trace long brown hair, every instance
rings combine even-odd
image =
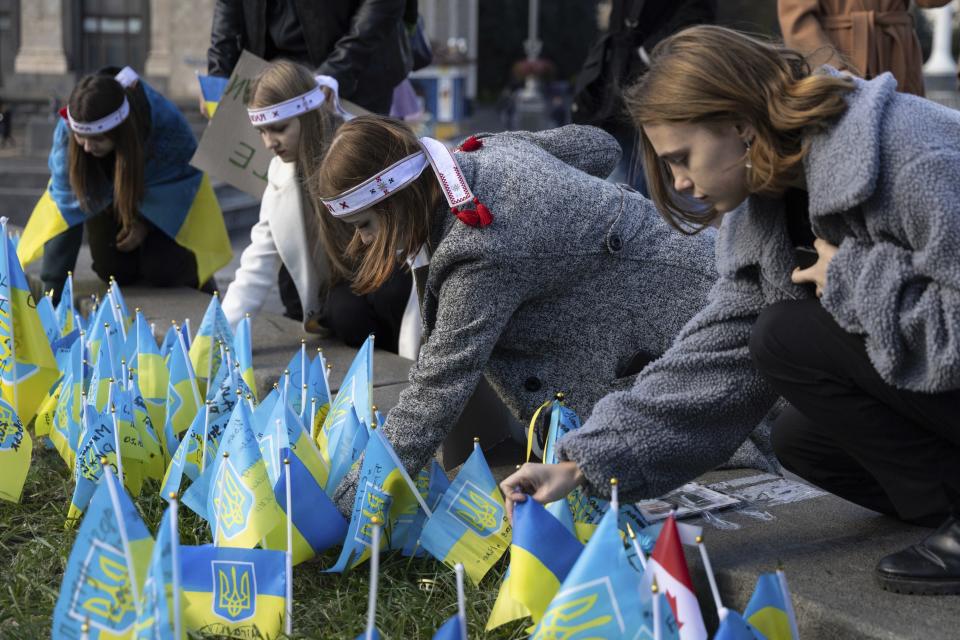
[[[320,108],[309,111],[298,116],[300,127],[296,165],[298,178],[306,188],[305,177],[316,173],[338,128],[343,124],[343,120],[333,107],[332,92],[326,87],[322,87],[327,99]],[[250,88],[248,106],[255,109],[275,105],[305,93],[317,86],[313,75],[306,67],[288,60],[277,60],[269,65],[253,82]],[[305,197],[303,216],[308,247],[311,253],[312,264],[319,266],[326,264],[333,272],[331,256],[324,254],[324,236],[318,216],[323,205],[315,201],[309,189],[303,188]],[[344,223],[330,225],[328,233],[348,237],[352,235],[352,229]]]
[[[645,172],[652,199],[670,224],[684,233],[697,233],[718,217],[716,210],[693,209],[674,192],[671,170],[657,155],[642,128],[647,124],[736,122],[752,126],[757,133],[746,153],[753,168],[747,172],[747,187],[750,193],[780,195],[802,170],[802,162],[808,150],[808,133],[825,128],[847,110],[845,95],[853,90],[853,82],[848,78],[812,73],[802,55],[784,47],[722,27],[702,25],[686,29],[664,40],[653,49],[649,71],[624,94],[627,110],[639,132]]]
[[[410,184],[374,206],[373,210],[378,217],[379,229],[371,246],[363,246],[359,232],[352,233],[348,239],[334,234],[323,234],[335,272],[353,281],[353,290],[359,294],[369,293],[380,287],[407,256],[415,254],[429,238],[431,216],[439,203],[440,193],[433,173],[428,169]],[[364,115],[345,123],[338,131],[316,175],[310,177],[310,185],[317,198],[333,198],[359,184],[407,156],[421,150],[417,137],[411,129],[403,123],[383,116]],[[320,212],[323,226],[343,224],[323,208]]]
[[[102,134],[114,143],[112,168],[108,160],[96,158],[85,152],[71,131],[69,137],[68,159],[70,184],[82,209],[93,214],[100,198],[108,189],[112,170],[113,207],[115,216],[123,228],[127,228],[137,213],[145,191],[144,171],[147,140],[150,128],[145,97],[141,88],[135,85],[126,89],[111,75],[97,73],[82,78],[72,91],[68,101],[68,107],[71,117],[80,122],[91,122],[101,119],[120,108],[126,95],[130,106],[130,112],[127,118],[115,128]]]

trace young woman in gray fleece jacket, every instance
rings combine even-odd
[[[407,258],[418,254],[430,264],[414,272],[421,294],[424,343],[410,373],[410,384],[387,417],[383,429],[407,469],[414,474],[434,456],[483,375],[518,419],[528,420],[542,402],[562,390],[570,407],[586,416],[597,400],[615,389],[629,387],[631,363],[660,356],[669,347],[680,328],[702,308],[715,278],[712,231],[688,239],[668,226],[647,198],[603,179],[616,166],[621,150],[612,136],[594,127],[572,126],[536,133],[509,133],[471,139],[452,155],[430,139],[419,141],[404,124],[374,116],[361,116],[341,126],[313,183],[331,214],[358,228],[351,245],[329,247],[327,256],[357,255],[360,266],[355,274],[342,267],[360,294],[376,287]],[[444,184],[455,185],[456,216],[431,166],[444,161],[451,167]],[[347,476],[334,497],[346,513],[352,506],[355,477]]]
[[[626,98],[641,135],[652,198],[674,226],[693,232],[723,214],[717,245],[719,278],[706,308],[686,325],[671,349],[639,375],[632,388],[599,400],[585,425],[559,442],[561,465],[526,467],[501,484],[548,502],[580,483],[602,495],[611,476],[619,478],[621,497],[650,498],[713,467],[733,450],[780,394],[792,404],[773,425],[774,448],[783,466],[850,501],[908,521],[940,528],[919,544],[884,558],[876,569],[882,586],[896,591],[960,593],[960,525],[957,496],[960,485],[960,113],[896,90],[896,81],[889,73],[867,83],[825,68],[813,73],[797,54],[719,27],[693,27],[663,42],[654,52],[650,70]],[[678,192],[702,200],[711,210],[692,211],[675,197]]]

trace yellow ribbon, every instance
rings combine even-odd
[[[526,453],[526,462],[530,461],[535,433],[535,426],[539,418],[541,411],[548,406],[549,406],[556,400],[550,399],[540,405],[533,415],[530,421],[528,431]]]

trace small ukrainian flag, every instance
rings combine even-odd
[[[466,573],[477,585],[507,549],[511,536],[511,528],[507,519],[503,498],[479,446],[475,443],[473,452],[447,490],[421,532],[421,546],[436,558],[452,567],[459,563],[463,563]]]

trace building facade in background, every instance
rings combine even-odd
[[[196,72],[206,73],[206,55],[215,0],[0,0],[0,96],[15,101],[45,103],[52,97],[64,101],[78,78],[103,66],[129,64],[174,100],[191,101],[197,94]],[[467,75],[467,94],[472,97],[476,94],[477,22],[479,0],[419,0],[428,36],[439,45],[460,47],[470,71]]]
[[[129,64],[175,99],[188,99],[196,95],[196,72],[205,72],[214,0],[0,0],[0,95],[15,101],[44,102],[53,97],[63,102],[78,78],[103,66]]]

